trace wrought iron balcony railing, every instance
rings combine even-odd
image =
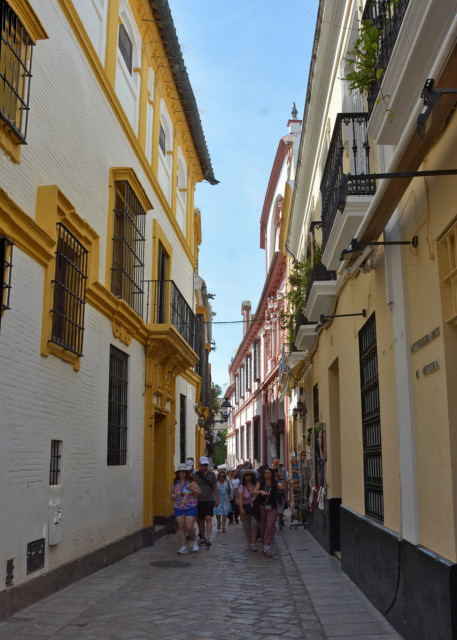
[[[365,6],[363,17],[364,21],[371,20],[379,31],[378,58],[378,69],[386,70],[402,24],[405,13],[410,0],[396,0],[393,2],[390,0],[368,0]],[[379,86],[378,82],[373,82],[367,95],[368,111],[370,115],[377,100]],[[382,82],[382,74],[380,79]]]
[[[196,315],[195,315],[176,285],[173,280],[153,280],[147,282],[146,319],[146,323],[157,324],[164,324],[169,323],[176,328],[180,334],[194,351],[198,353],[201,341],[201,324]]]
[[[323,249],[325,249],[337,213],[339,209],[340,191],[343,175],[347,174],[348,182],[347,195],[363,196],[372,195],[376,192],[376,181],[371,179],[351,181],[351,176],[370,174],[369,157],[370,149],[367,134],[367,124],[369,117],[367,113],[339,113],[336,118],[335,124],[320,186],[322,197],[322,239]]]

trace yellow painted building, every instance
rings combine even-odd
[[[340,557],[342,568],[406,639],[457,638],[456,419],[456,299],[455,294],[457,207],[456,118],[457,39],[455,25],[457,10],[454,2],[363,2],[322,0],[319,10],[291,213],[282,230],[286,249],[297,259],[314,263],[304,301],[304,317],[294,340],[302,370],[290,370],[285,388],[290,397],[289,426],[295,430],[294,446],[299,456],[308,529],[327,551]],[[361,93],[350,92],[349,81],[357,39],[366,27],[376,30],[379,67],[374,69],[371,89]]]

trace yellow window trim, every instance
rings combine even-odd
[[[162,245],[169,259],[167,267],[167,280],[171,279],[172,268],[173,248],[157,219],[153,219],[153,251],[152,280],[158,280],[158,267],[157,258],[159,251],[159,243]]]
[[[8,0],[8,4],[20,20],[35,46],[37,40],[49,38],[47,34],[30,4],[28,0]],[[0,146],[11,158],[14,162],[19,163],[21,153],[22,143],[8,127],[6,123],[2,123],[0,127]]]
[[[185,238],[158,181],[157,174],[157,166],[153,171],[154,163],[150,165],[138,138],[126,116],[119,100],[114,90],[114,85],[110,80],[107,72],[104,68],[88,36],[76,10],[71,0],[57,0],[64,14],[92,68],[95,76],[139,162],[149,181],[153,190],[179,241],[191,264],[194,264],[195,260],[193,243],[191,238]],[[182,147],[186,149],[189,167],[195,177],[193,184],[203,180],[203,172],[200,166],[196,166],[194,159],[197,155],[189,133],[186,127],[185,136],[181,134],[181,138],[187,137],[190,141],[187,147]],[[155,69],[155,82],[160,83],[157,69]],[[172,110],[170,117],[174,115],[175,119],[179,117],[179,113],[175,114]],[[172,90],[164,86],[164,94]],[[158,127],[155,138],[158,142]],[[117,40],[116,49],[112,49],[117,53]],[[182,129],[183,124],[179,123]]]
[[[50,342],[52,328],[53,286],[52,281],[55,276],[55,267],[56,263],[55,248],[57,241],[57,223],[62,223],[84,246],[88,251],[88,272],[87,289],[96,281],[98,274],[99,248],[99,237],[86,221],[77,214],[73,206],[56,185],[38,187],[36,205],[36,222],[39,226],[53,241],[53,252],[45,267],[42,326],[41,339],[41,355],[47,357],[52,354],[73,365],[75,371],[79,370],[81,357],[63,348],[59,345]]]
[[[127,181],[138,199],[143,209],[146,213],[154,208],[152,205],[134,170],[128,167],[111,167],[109,175],[109,197],[107,217],[108,224],[107,233],[106,261],[105,270],[105,285],[108,291],[111,291],[111,272],[113,256],[113,249],[114,219],[115,197],[116,193],[115,188],[115,183],[119,181]]]

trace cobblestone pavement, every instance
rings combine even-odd
[[[306,530],[286,529],[277,533],[273,559],[248,550],[240,525],[227,526],[227,533],[214,533],[212,548],[202,548],[196,553],[177,555],[178,542],[176,535],[164,536],[154,545],[128,557],[19,612],[0,623],[0,640],[100,640],[258,640],[322,640],[338,638],[364,640],[401,640],[401,638],[341,570],[336,559],[328,556]]]

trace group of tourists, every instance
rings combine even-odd
[[[263,544],[263,554],[271,559],[277,522],[280,531],[284,525],[284,511],[287,506],[289,485],[287,472],[280,460],[275,460],[272,466],[264,465],[255,470],[250,462],[245,462],[236,468],[232,467],[210,470],[208,457],[202,456],[199,460],[199,468],[195,471],[193,458],[189,458],[176,469],[171,495],[175,502],[174,513],[176,520],[180,545],[179,554],[188,553],[187,540],[193,553],[197,552],[200,546],[212,547],[213,515],[216,519],[218,532],[225,533],[228,525],[241,523],[250,551],[258,552],[257,539]],[[195,522],[197,520],[199,541],[196,537]]]

